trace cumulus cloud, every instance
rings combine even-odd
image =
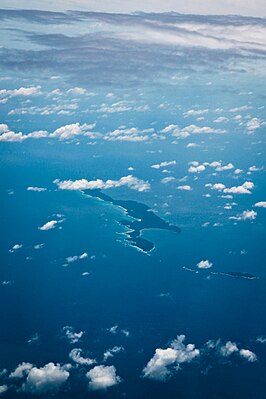
[[[206,169],[204,165],[200,165],[196,166],[190,166],[188,170],[189,173],[200,173],[204,171]]]
[[[216,340],[218,341],[212,340],[211,340],[206,343],[206,347],[210,350],[215,350],[217,355],[226,358],[230,357],[234,354],[238,355],[242,358],[247,360],[247,361],[252,363],[253,362],[257,361],[257,357],[255,353],[254,353],[248,349],[240,349],[236,343],[229,340],[224,345],[221,340],[221,339]]]
[[[46,188],[40,187],[35,187],[29,186],[28,188],[27,186],[27,191],[42,192],[47,190]]]
[[[183,128],[181,128],[177,125],[172,124],[165,127],[165,128],[161,130],[161,133],[169,133],[173,136],[177,138],[186,138],[190,136],[190,135],[207,134],[219,134],[226,133],[226,130],[213,128],[208,126],[198,127],[200,126],[194,125],[190,125]]]
[[[70,256],[66,258],[67,263],[72,263],[78,260],[86,259],[88,256],[89,255],[85,252],[80,255]]]
[[[201,269],[208,269],[212,267],[213,265],[213,263],[208,260],[204,260],[200,261],[198,264],[197,262],[197,267]]]
[[[75,87],[73,88],[72,88],[68,90],[67,89],[67,94],[74,95],[82,95],[86,93],[86,89],[85,89],[81,87]]]
[[[240,356],[247,360],[249,362],[253,362],[257,361],[257,357],[256,354],[251,351],[247,349],[241,349],[239,352]]]
[[[8,251],[11,253],[12,253],[22,248],[24,246],[21,244],[16,244]]]
[[[236,343],[229,341],[225,343],[226,344],[220,347],[220,352],[221,356],[226,357],[227,357],[233,354],[234,353],[239,351],[238,347],[237,347]]]
[[[61,223],[64,220],[52,220],[45,223],[45,224],[40,227],[39,226],[39,230],[44,231],[50,230],[55,228],[57,224]]]
[[[251,194],[251,191],[254,187],[254,183],[247,181],[240,186],[234,186],[229,188],[225,188],[223,191],[224,193],[235,194]]]
[[[71,360],[80,365],[90,366],[91,365],[96,363],[96,361],[97,360],[86,357],[86,358],[82,356],[82,349],[78,348],[75,348],[70,351],[69,356]]]
[[[247,211],[244,211],[240,214],[239,215],[230,217],[229,219],[241,221],[251,220],[255,220],[257,216],[257,212],[253,211],[254,210],[248,211],[250,210],[245,210]]]
[[[185,118],[193,116],[191,117],[193,117],[202,115],[208,113],[209,110],[207,109],[203,109],[197,110],[191,109],[189,110],[184,112],[183,115]]]
[[[96,366],[88,372],[86,374],[87,379],[88,377],[89,383],[89,388],[92,390],[105,390],[110,387],[114,386],[122,382],[122,380],[116,373],[116,368],[113,366],[107,366],[99,365],[101,366]]]
[[[161,183],[166,184],[172,182],[176,180],[175,178],[171,176],[172,177],[166,177],[162,179],[161,178]]]
[[[255,205],[253,206],[257,207],[266,208],[266,201],[262,201],[255,203]]]
[[[214,190],[221,191],[226,194],[249,194],[253,193],[251,191],[254,187],[254,183],[249,181],[247,181],[242,184],[243,185],[238,186],[226,187],[224,184],[220,183],[211,184],[209,183],[204,186],[207,187],[208,187]]]
[[[33,364],[32,364],[28,362],[24,362],[20,364],[16,367],[16,369],[8,376],[11,378],[16,378],[20,379],[25,377],[33,367]]]
[[[86,124],[74,123],[68,125],[62,126],[58,128],[53,132],[49,134],[48,132],[43,130],[31,132],[32,133],[24,134],[21,132],[16,133],[10,130],[7,125],[3,124],[1,125],[2,127],[0,130],[0,142],[22,142],[30,138],[34,139],[47,138],[56,138],[61,141],[71,139],[81,135],[91,137],[95,137],[95,133],[90,131],[97,125],[93,124]]]
[[[177,371],[181,366],[181,364],[188,363],[192,361],[196,357],[200,355],[200,351],[196,349],[194,344],[184,345],[185,335],[179,335],[171,344],[169,348],[165,349],[157,348],[154,355],[143,370],[143,377],[163,381],[172,376],[173,371],[174,367]]]
[[[4,393],[8,390],[8,386],[6,385],[0,385],[0,395]]]
[[[110,141],[118,141],[139,142],[146,141],[150,138],[148,134],[149,133],[153,133],[154,129],[153,128],[149,129],[140,130],[137,128],[133,127],[131,128],[123,128],[117,129],[109,133],[104,136],[104,139]]]
[[[64,190],[76,190],[99,189],[104,189],[115,188],[125,186],[129,187],[131,189],[136,190],[141,192],[150,190],[150,184],[146,181],[137,178],[132,175],[128,175],[120,178],[119,180],[110,180],[104,181],[100,179],[90,181],[85,179],[75,180],[76,181],[69,180],[61,181],[57,179],[53,181],[58,187],[59,189]]]
[[[103,359],[103,361],[105,361],[109,358],[114,356],[114,354],[122,352],[124,352],[124,347],[120,346],[113,346],[115,347],[111,348],[104,352]]]
[[[67,339],[69,343],[73,344],[79,342],[82,338],[85,333],[85,331],[75,332],[72,326],[66,326],[62,328],[62,330],[63,336]]]
[[[20,142],[20,143],[29,138],[37,139],[46,137],[48,136],[48,132],[46,131],[40,130],[42,131],[35,131],[31,133],[26,134],[20,133],[22,132],[16,133],[8,129],[7,131],[3,132],[2,133],[0,136],[0,142]]]
[[[52,138],[57,138],[60,140],[64,140],[71,139],[74,137],[82,135],[88,135],[91,129],[95,128],[95,124],[88,125],[87,123],[81,125],[80,123],[73,123],[75,124],[71,124],[63,126],[57,129],[52,133],[48,136]]]
[[[68,379],[70,374],[68,370],[67,371],[68,366],[60,366],[60,364],[55,364],[51,362],[40,368],[34,367],[31,368],[28,374],[25,382],[22,387],[22,391],[29,392],[35,394],[42,394],[50,392],[59,390],[61,387]]]
[[[178,190],[187,191],[191,191],[192,190],[191,186],[187,185],[181,185],[183,186],[178,186],[177,188]]]
[[[163,168],[161,167],[166,167],[172,165],[176,165],[176,161],[163,161],[163,162],[156,164],[152,165],[151,168],[158,169]]]
[[[217,166],[215,170],[219,172],[222,171],[230,170],[234,168],[234,165],[231,163],[226,164],[228,165],[221,165]]]
[[[259,119],[257,118],[253,118],[251,119],[246,123],[246,127],[248,131],[252,133],[253,132],[262,126],[265,125],[265,122],[263,122]]]
[[[10,90],[4,89],[0,90],[0,97],[12,98],[13,97],[27,97],[39,95],[41,94],[41,86],[32,86],[30,87],[21,87],[17,89]]]

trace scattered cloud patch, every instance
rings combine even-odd
[[[55,364],[51,362],[42,367],[38,368],[33,366],[29,371],[25,382],[22,386],[22,391],[29,392],[33,394],[42,394],[55,391],[58,391],[61,387],[68,379],[70,374],[66,367],[59,364]]]
[[[82,356],[82,349],[78,348],[73,348],[70,352],[69,354],[69,358],[74,362],[80,365],[87,366],[89,366],[96,363],[96,361],[97,360],[86,357],[86,358]]]
[[[29,186],[28,188],[27,186],[27,191],[42,192],[46,191],[48,189],[41,187],[35,187]]]
[[[120,353],[125,351],[124,347],[120,346],[114,346],[114,347],[109,349],[105,351],[103,357],[103,361],[105,361],[109,358],[114,356],[115,354]]]
[[[122,380],[116,373],[116,368],[113,366],[107,366],[99,365],[101,366],[96,366],[88,372],[87,371],[86,376],[89,381],[89,388],[92,390],[105,390],[122,382]]]
[[[237,216],[233,216],[229,218],[229,219],[241,221],[251,220],[255,220],[257,216],[257,212],[253,211],[255,210],[248,211],[250,210],[245,210],[247,211],[244,211],[240,214]]]
[[[66,326],[62,328],[62,333],[64,338],[65,337],[67,339],[70,344],[74,344],[79,342],[82,338],[85,333],[85,331],[75,332],[72,326]]]
[[[18,250],[22,248],[24,246],[21,244],[16,244],[8,251],[11,253],[13,253]]]
[[[213,265],[213,263],[208,260],[204,260],[200,261],[198,264],[197,262],[197,267],[200,269],[208,269],[212,267]]]
[[[39,230],[44,231],[50,230],[55,228],[58,224],[63,222],[63,220],[52,220],[45,223],[45,224],[40,227],[39,226]]]
[[[150,189],[150,184],[146,181],[137,178],[132,175],[128,175],[120,178],[119,180],[110,180],[104,181],[100,179],[90,181],[85,179],[75,180],[76,181],[69,180],[61,181],[57,179],[53,181],[58,187],[59,189],[64,190],[78,190],[101,189],[107,189],[120,187],[125,186],[129,187],[131,189],[136,190],[140,192],[147,191]]]
[[[196,349],[194,344],[184,345],[185,335],[179,335],[171,344],[169,348],[165,349],[157,348],[154,355],[147,364],[143,371],[143,377],[153,379],[155,380],[164,381],[169,378],[173,375],[174,370],[179,370],[182,364],[186,363],[190,363],[192,360],[200,355],[200,351]]]
[[[191,191],[192,189],[190,185],[181,185],[183,186],[178,186],[177,189],[183,191]]]
[[[163,167],[171,166],[172,165],[176,165],[176,161],[165,161],[161,162],[162,163],[152,165],[151,168],[158,169],[162,168]]]
[[[255,203],[255,205],[253,206],[257,207],[266,208],[266,201],[262,201]]]
[[[88,258],[88,254],[85,252],[80,255],[70,256],[66,258],[66,262],[68,263],[72,263],[78,261],[78,260],[82,260]]]

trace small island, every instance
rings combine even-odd
[[[176,233],[180,233],[180,228],[165,221],[155,214],[147,205],[140,203],[136,201],[128,200],[116,200],[98,190],[86,190],[85,194],[99,199],[112,204],[116,206],[122,207],[128,216],[129,216],[134,220],[123,220],[119,221],[120,224],[128,228],[128,230],[125,234],[126,236],[126,240],[131,246],[135,247],[143,252],[148,253],[155,248],[153,243],[141,237],[142,231],[145,229],[159,229],[171,231]]]
[[[246,272],[220,272],[221,275],[225,275],[226,276],[242,278],[249,279],[256,279],[258,278],[254,275]]]

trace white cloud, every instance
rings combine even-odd
[[[214,123],[225,123],[229,121],[230,120],[226,117],[221,117],[223,116],[219,117],[214,120]]]
[[[33,86],[31,87],[21,87],[17,89],[10,90],[4,89],[0,90],[0,97],[12,98],[13,97],[26,97],[40,95],[41,93],[41,86]]]
[[[62,385],[66,382],[69,377],[69,371],[67,371],[65,366],[60,366],[60,364],[55,364],[51,362],[40,368],[34,367],[29,371],[26,381],[22,387],[23,391],[30,392],[34,394],[41,394],[53,391],[59,390]]]
[[[197,267],[201,269],[208,269],[212,267],[213,266],[213,262],[212,264],[209,260],[204,260],[200,261],[198,264],[197,262]]]
[[[84,358],[82,355],[82,349],[78,348],[75,348],[70,351],[69,356],[71,360],[80,365],[83,365],[88,366],[96,363],[96,360],[94,359],[88,358]]]
[[[0,142],[22,142],[27,139],[30,138],[36,139],[43,138],[48,136],[48,132],[44,131],[37,131],[27,134],[22,134],[21,132],[17,133],[8,130],[0,135]]]
[[[172,182],[176,180],[174,177],[166,177],[162,179],[161,178],[161,183],[166,184],[170,182]]]
[[[221,165],[217,166],[215,170],[219,172],[221,171],[230,170],[234,168],[234,165],[232,163],[228,163],[228,164],[223,166]]]
[[[157,380],[163,381],[172,375],[172,368],[169,366],[174,366],[177,371],[179,369],[181,364],[191,362],[195,357],[199,356],[200,352],[198,349],[196,349],[194,344],[184,345],[185,335],[180,335],[172,342],[170,347],[166,349],[159,348],[155,350],[155,353],[146,366],[143,370],[144,377]]]
[[[8,251],[11,253],[12,253],[22,248],[24,246],[21,244],[16,244]]]
[[[263,125],[264,125],[266,124],[259,119],[257,118],[253,118],[249,120],[246,124],[247,130],[251,132],[253,132],[257,129],[261,127]]]
[[[122,177],[118,180],[110,180],[104,181],[100,179],[90,181],[83,179],[73,181],[69,180],[61,181],[57,179],[53,183],[57,184],[58,188],[62,190],[76,190],[99,189],[106,189],[119,187],[126,186],[130,188],[141,192],[144,191],[148,191],[150,188],[150,184],[147,182],[130,175]]]
[[[56,221],[58,220],[53,220],[49,221],[42,226],[38,228],[40,229],[38,230],[45,231],[50,230],[56,227],[57,224],[62,222],[62,220]]]
[[[196,166],[190,166],[188,170],[189,173],[200,173],[204,171],[206,169],[204,165],[200,165]]]
[[[249,171],[254,172],[263,170],[263,167],[260,168],[255,166],[254,164],[253,166],[249,167]]]
[[[24,363],[19,364],[15,370],[8,376],[11,378],[24,378],[29,372],[33,367],[33,364],[26,362],[22,362]]]
[[[209,110],[207,109],[198,110],[190,109],[192,110],[185,111],[183,114],[183,115],[185,118],[193,116],[191,117],[193,117],[201,115],[208,113]]]
[[[35,187],[29,186],[28,188],[27,186],[27,191],[42,192],[48,190],[45,188],[39,187]]]
[[[8,390],[8,386],[6,385],[0,385],[0,395],[4,393]]]
[[[80,123],[73,123],[75,124],[71,124],[63,126],[57,129],[52,133],[48,136],[53,138],[57,138],[60,140],[64,140],[71,139],[75,137],[82,135],[86,135],[85,136],[89,134],[91,129],[95,128],[95,124],[88,125],[87,123],[80,125]]]
[[[243,221],[250,220],[255,220],[258,213],[252,210],[251,211],[247,210],[245,211],[244,211],[240,214],[237,216],[233,216],[228,219]]]
[[[8,125],[4,124],[0,124],[0,134],[4,133],[8,131],[9,131],[9,129]]]
[[[87,379],[88,377],[89,382],[89,386],[91,390],[105,390],[108,388],[118,384],[122,381],[120,377],[116,375],[116,368],[113,366],[107,366],[99,365],[101,366],[96,366],[88,372],[86,374]]]
[[[265,344],[266,342],[266,337],[262,336],[258,336],[260,337],[257,337],[256,342],[259,343]]]
[[[219,134],[226,133],[226,130],[218,129],[207,126],[200,127],[196,125],[190,125],[183,128],[181,128],[177,125],[172,124],[165,127],[165,128],[161,130],[161,133],[169,133],[178,138],[185,138],[195,134]]]
[[[79,87],[76,87],[72,88],[68,90],[67,89],[67,94],[74,95],[82,95],[86,93],[86,89]]]
[[[144,377],[152,379],[164,381],[167,377],[171,375],[171,373],[167,368],[167,366],[172,365],[176,362],[177,356],[176,352],[173,348],[161,349],[159,348],[155,350],[155,354],[154,355],[150,360],[144,369],[143,368]]]
[[[177,188],[178,190],[187,191],[191,191],[192,190],[191,186],[187,185],[182,185],[184,186],[178,186]]]
[[[158,169],[164,167],[166,167],[172,165],[176,165],[176,161],[163,161],[165,162],[160,162],[162,163],[152,165],[151,168]]]
[[[68,341],[69,343],[73,344],[79,342],[82,338],[85,333],[85,331],[75,332],[72,326],[66,326],[62,328],[62,332]]]
[[[198,144],[191,142],[187,144],[186,147],[189,148],[194,148],[199,147],[199,144]]]
[[[266,201],[262,201],[255,203],[255,205],[253,206],[258,207],[266,208]]]
[[[109,349],[108,350],[104,352],[103,359],[103,361],[105,361],[109,358],[114,356],[114,354],[122,352],[124,352],[124,347],[120,346],[114,346],[113,348]]]
[[[252,182],[246,181],[240,186],[234,186],[229,188],[225,188],[223,191],[224,193],[233,194],[251,194],[251,190],[254,188],[254,184]]]
[[[251,351],[247,349],[241,349],[239,353],[241,357],[245,358],[248,362],[253,362],[257,361],[257,357],[256,354]]]
[[[243,185],[237,186],[235,186],[227,188],[224,184],[220,183],[211,184],[209,183],[205,185],[205,187],[209,187],[214,190],[221,191],[222,191],[226,194],[251,194],[251,191],[254,187],[254,183],[249,181],[247,181],[242,184]]]
[[[133,127],[131,128],[123,128],[117,129],[111,132],[104,136],[104,139],[110,141],[121,141],[136,142],[147,141],[150,137],[145,133],[153,133],[154,129],[153,128],[140,131],[138,128]]]
[[[234,354],[238,354],[240,357],[245,359],[249,362],[253,362],[257,361],[257,357],[255,353],[254,353],[248,349],[240,349],[235,342],[229,341],[227,341],[224,345],[222,344],[220,338],[216,341],[212,340],[208,341],[206,345],[209,350],[215,350],[217,355],[220,356],[225,357],[229,357]]]
[[[237,346],[234,342],[228,341],[226,344],[220,347],[220,352],[221,356],[226,357],[227,357],[234,353],[239,351],[238,347]]]
[[[88,256],[89,255],[85,252],[80,255],[70,256],[66,258],[67,263],[72,263],[78,260],[86,259]]]

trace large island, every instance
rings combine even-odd
[[[85,193],[87,195],[98,198],[104,201],[123,208],[128,216],[129,216],[134,220],[122,220],[118,222],[129,229],[126,233],[126,241],[131,245],[148,254],[154,247],[154,243],[151,242],[145,239],[141,236],[144,229],[160,229],[165,230],[172,231],[176,233],[180,233],[180,228],[165,221],[155,214],[147,205],[140,203],[136,201],[128,200],[116,200],[98,190],[86,190]]]

